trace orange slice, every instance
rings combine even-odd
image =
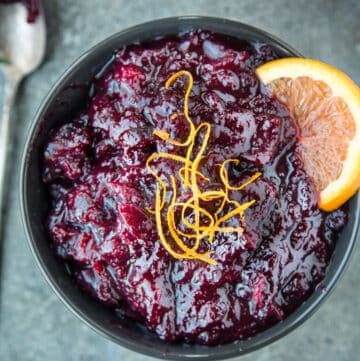
[[[262,82],[268,86],[277,99],[287,106],[300,131],[299,153],[303,161],[305,169],[312,179],[319,194],[319,207],[326,211],[331,211],[339,207],[356,193],[360,186],[360,89],[348,76],[338,69],[317,60],[298,58],[284,58],[269,62],[257,68],[256,72]]]

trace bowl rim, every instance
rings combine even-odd
[[[159,358],[180,360],[194,358],[205,360],[215,360],[226,359],[247,354],[260,349],[267,345],[276,341],[285,336],[309,319],[329,295],[346,268],[360,232],[359,231],[360,219],[356,218],[347,249],[339,265],[326,286],[326,290],[317,295],[307,307],[298,315],[290,314],[285,320],[291,319],[285,327],[282,321],[257,335],[269,334],[266,337],[245,348],[241,346],[242,341],[211,347],[196,345],[201,348],[201,352],[194,352],[192,344],[185,348],[180,352],[166,354],[147,345],[140,345],[120,335],[116,335],[90,318],[85,312],[72,302],[63,290],[54,280],[42,257],[39,249],[32,235],[27,198],[26,172],[28,167],[28,155],[31,148],[42,113],[47,106],[52,101],[53,95],[62,84],[85,59],[97,49],[120,37],[137,31],[144,27],[155,26],[159,24],[176,22],[179,24],[194,21],[193,28],[205,27],[196,25],[197,21],[234,26],[265,37],[296,56],[303,57],[298,51],[279,38],[259,28],[233,20],[223,18],[192,15],[161,18],[135,25],[115,33],[94,45],[84,52],[71,63],[59,77],[42,101],[35,114],[28,129],[20,164],[20,177],[19,181],[20,191],[19,199],[22,224],[26,235],[27,243],[43,276],[55,294],[74,315],[97,333],[116,344],[145,355]],[[356,201],[356,210],[360,209],[360,191],[355,195]],[[308,300],[314,295],[312,294]]]

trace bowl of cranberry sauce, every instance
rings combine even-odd
[[[352,251],[358,230],[359,194],[343,207],[329,214],[318,210],[316,193],[296,151],[298,131],[286,108],[268,92],[255,75],[256,67],[275,58],[301,55],[285,43],[262,31],[243,24],[217,18],[183,17],[153,21],[116,34],[89,50],[68,69],[49,93],[36,115],[24,150],[21,178],[21,204],[23,220],[32,251],[45,277],[56,293],[77,316],[102,335],[121,345],[150,356],[171,359],[183,359],[195,355],[202,359],[223,359],[245,354],[280,338],[308,318],[330,291],[343,271]]]

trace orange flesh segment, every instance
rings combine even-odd
[[[347,156],[347,151],[350,141],[355,137],[355,124],[349,108],[343,99],[339,97],[333,96],[331,89],[322,81],[312,79],[308,77],[300,77],[295,79],[285,78],[280,78],[268,84],[268,86],[281,102],[286,105],[301,131],[299,152],[303,160],[305,169],[314,182],[319,193],[326,188],[330,183],[338,178],[342,172],[343,164]]]

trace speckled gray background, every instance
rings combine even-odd
[[[41,68],[22,83],[17,99],[13,120],[17,133],[18,146],[12,157],[13,173],[8,179],[11,188],[6,214],[6,230],[2,253],[0,288],[0,361],[32,360],[49,361],[134,361],[150,359],[116,346],[99,336],[75,318],[56,297],[45,282],[35,264],[26,245],[19,214],[18,199],[18,172],[19,156],[27,129],[36,109],[51,86],[70,63],[88,48],[112,33],[138,23],[156,18],[176,15],[193,14],[227,17],[260,27],[282,38],[307,56],[322,59],[343,69],[360,84],[360,0],[296,0],[228,0],[166,0],[135,0],[131,1],[111,0],[44,0],[48,26],[48,48],[46,58]],[[241,359],[247,361],[282,361],[301,360],[354,361],[360,359],[360,252],[358,248],[345,275],[329,299],[313,317],[293,333],[272,345]]]

